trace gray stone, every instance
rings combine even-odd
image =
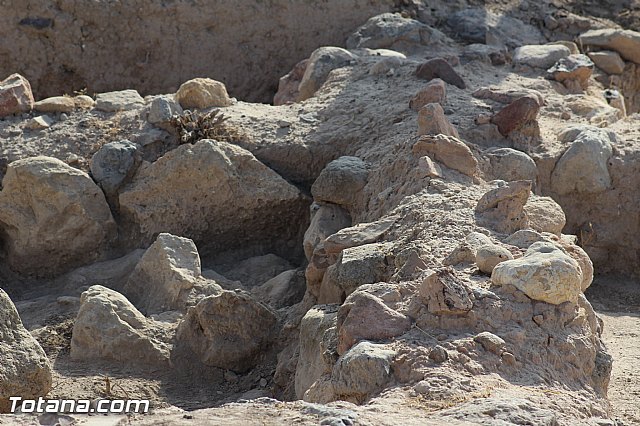
[[[366,48],[377,49],[396,49],[409,46],[413,44],[418,45],[428,45],[445,39],[445,37],[441,32],[430,27],[416,20],[402,17],[398,14],[386,13],[371,18],[348,37],[346,44],[348,49]]]
[[[488,351],[496,354],[501,355],[506,348],[506,342],[501,338],[492,333],[488,332],[482,332],[474,337],[474,341],[482,345],[483,348]]]
[[[175,99],[173,96],[169,95],[155,97],[150,104],[147,120],[152,124],[165,128],[168,124],[173,116],[182,114],[183,110],[179,103]]]
[[[489,159],[491,167],[491,174],[494,179],[498,179],[506,181],[524,180],[528,180],[535,184],[537,180],[537,167],[535,161],[525,153],[511,148],[498,148],[485,151],[485,154]]]
[[[142,156],[138,145],[126,140],[104,144],[92,157],[90,168],[92,176],[108,197],[113,197],[117,196],[118,189],[122,187],[133,175],[142,161]]]
[[[312,186],[311,193],[316,201],[322,201],[336,204],[347,208],[353,204],[356,194],[367,184],[368,170],[366,163],[357,157],[348,156],[344,156],[330,162],[322,171]]]
[[[136,90],[129,89],[129,90],[116,91],[97,94],[95,108],[98,110],[108,112],[127,111],[142,107],[144,104],[144,100]]]
[[[309,227],[305,233],[303,243],[306,257],[309,261],[316,247],[328,237],[345,228],[351,226],[351,218],[348,212],[338,205],[330,204],[323,204],[313,203],[311,207],[311,221]]]
[[[570,55],[571,53],[568,47],[560,45],[526,45],[518,48],[515,51],[513,59],[514,64],[521,66],[526,65],[535,68],[540,68],[547,69],[554,65],[557,61]]]
[[[338,47],[320,47],[313,52],[310,57],[304,74],[297,91],[299,91],[297,101],[302,101],[312,97],[315,93],[324,83],[332,70],[349,65],[355,60],[355,56],[348,51]]]

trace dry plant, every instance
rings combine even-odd
[[[203,139],[213,139],[219,141],[236,142],[247,138],[239,129],[226,123],[228,119],[217,108],[207,113],[202,113],[195,111],[185,110],[183,114],[174,116],[171,121],[178,135],[180,144],[193,144]]]

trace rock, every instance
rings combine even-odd
[[[241,282],[243,286],[250,288],[261,285],[280,274],[294,268],[289,261],[274,254],[270,254],[248,258],[234,264],[230,269],[224,268],[222,271],[225,277],[231,280],[235,280]]]
[[[612,143],[616,140],[605,130],[585,127],[575,138],[568,149],[564,152],[556,164],[551,175],[551,187],[553,191],[561,195],[566,195],[572,193],[601,193],[611,186],[611,180],[608,169],[608,161],[613,152]]]
[[[589,58],[591,59],[596,66],[608,74],[619,75],[623,73],[625,67],[625,63],[617,52],[602,50],[604,51],[590,52],[588,54]]]
[[[9,164],[7,173],[3,180],[3,189],[0,193],[0,219],[5,235],[4,241],[9,264],[13,270],[22,274],[50,276],[68,271],[78,266],[92,262],[100,258],[115,236],[116,226],[102,192],[87,174],[56,159],[47,157],[33,157],[15,161]]]
[[[552,409],[543,408],[539,403],[532,402],[528,399],[510,396],[505,398],[492,396],[487,398],[481,398],[462,403],[452,408],[446,409],[439,412],[442,424],[448,424],[453,420],[457,420],[473,424],[477,424],[489,421],[495,424],[512,425],[519,424],[542,425],[556,425],[561,424],[559,417]],[[491,413],[488,421],[487,413]]]
[[[443,347],[439,345],[434,346],[429,352],[429,359],[437,363],[443,363],[449,358],[447,350]]]
[[[453,266],[462,263],[475,263],[478,249],[483,246],[488,245],[495,245],[488,236],[477,232],[472,232],[466,236],[464,241],[451,252],[443,261],[443,265],[448,266]]]
[[[566,242],[563,238],[559,238],[553,241],[575,260],[578,264],[582,273],[581,291],[583,292],[590,286],[593,281],[594,275],[594,269],[593,264],[587,253],[580,247],[575,244]]]
[[[330,162],[322,171],[311,187],[311,192],[315,201],[321,201],[336,204],[348,208],[353,204],[356,194],[367,184],[368,172],[367,164],[358,157],[344,156]]]
[[[506,55],[504,50],[495,46],[491,46],[483,44],[471,44],[464,47],[461,57],[461,61],[463,64],[475,61],[479,61],[491,65],[498,66],[506,64],[507,60]]]
[[[459,138],[458,130],[448,121],[440,104],[435,103],[431,103],[424,106],[419,110],[418,119],[418,136],[429,135],[444,135]]]
[[[506,342],[501,338],[492,333],[488,332],[481,332],[474,337],[474,341],[482,345],[485,350],[493,353],[497,355],[501,355],[505,351],[506,347]]]
[[[295,374],[295,391],[297,398],[302,399],[309,388],[319,379],[326,374],[330,374],[335,361],[331,362],[324,353],[323,346],[324,336],[331,333],[335,334],[338,306],[336,305],[316,305],[307,312],[300,323],[300,353]]]
[[[518,180],[528,180],[534,183],[537,181],[537,167],[535,161],[528,155],[524,152],[509,148],[494,148],[484,152],[488,158],[491,166],[491,176],[495,179],[503,180],[508,182]]]
[[[583,277],[578,263],[552,242],[536,242],[529,247],[523,257],[518,259],[502,262],[494,268],[491,279],[494,284],[500,286],[511,285],[523,292],[532,299],[538,300],[557,305],[566,302],[576,303],[581,291]]]
[[[625,59],[640,65],[640,33],[635,31],[611,28],[601,29],[590,30],[580,35],[579,40],[582,46],[595,46],[603,49],[616,51]]]
[[[90,96],[84,95],[78,95],[73,98],[74,104],[76,108],[81,109],[93,109],[96,103]]]
[[[536,121],[541,105],[538,98],[532,95],[527,95],[517,99],[502,109],[492,117],[491,122],[497,126],[500,133],[506,137],[514,131],[522,128],[527,124],[531,122]]]
[[[469,148],[465,143],[455,137],[443,135],[429,135],[420,137],[417,142],[413,145],[412,150],[413,154],[421,156],[428,155],[437,161],[440,162],[449,168],[457,171],[465,175],[472,177],[478,175],[478,162]]]
[[[386,217],[374,222],[366,223],[361,223],[355,226],[342,229],[326,238],[324,242],[324,248],[328,254],[337,254],[345,249],[372,243],[379,241],[388,230],[395,224],[399,216]]]
[[[387,271],[387,257],[389,248],[387,244],[375,243],[344,249],[340,254],[336,263],[328,268],[323,278],[318,299],[319,303],[340,303],[361,285],[383,281]]]
[[[470,297],[470,291],[467,284],[458,275],[454,269],[450,267],[445,267],[437,270],[429,274],[422,282],[419,287],[419,295],[420,299],[427,307],[429,312],[436,315],[451,314],[464,314],[472,309],[473,303]]]
[[[512,254],[505,248],[501,246],[493,244],[481,246],[476,253],[476,263],[480,271],[490,276],[495,266],[501,262],[513,259]]]
[[[525,45],[515,49],[515,52],[513,58],[513,63],[518,66],[526,65],[535,68],[539,68],[548,69],[561,59],[570,55],[571,51],[567,47],[560,45]]]
[[[0,117],[3,117],[14,114],[31,111],[34,105],[34,100],[30,84],[25,78],[18,74],[13,74],[0,82]]]
[[[468,42],[495,45],[506,44],[509,49],[526,44],[533,44],[541,42],[545,39],[537,28],[509,16],[496,14],[484,8],[465,8],[448,16],[447,23],[455,33],[459,37]]]
[[[426,86],[416,93],[416,95],[410,100],[409,104],[410,110],[419,111],[424,106],[428,104],[434,104],[436,103],[442,105],[446,99],[446,86],[443,80],[437,78],[430,81]]]
[[[91,174],[96,182],[110,199],[116,197],[119,189],[125,184],[129,182],[141,163],[142,159],[142,153],[139,146],[127,140],[122,140],[115,142],[111,142],[104,145],[92,156],[90,167]]]
[[[0,366],[0,413],[8,413],[11,406],[9,397],[18,396],[24,399],[36,399],[44,396],[52,389],[52,367],[43,349],[33,336],[25,329],[14,304],[5,292],[0,288],[0,334],[1,338],[0,351],[0,358],[2,362]]]
[[[544,236],[540,233],[531,229],[524,229],[516,231],[504,240],[504,243],[515,246],[522,249],[526,249],[532,244],[536,242],[545,240]]]
[[[348,212],[341,207],[333,204],[323,204],[313,203],[311,207],[311,221],[309,227],[305,233],[303,243],[306,257],[309,261],[316,247],[328,237],[342,229],[351,226],[351,218]]]
[[[147,319],[120,293],[99,285],[94,285],[82,293],[80,308],[74,324],[71,342],[71,358],[75,360],[87,360],[104,359],[135,364],[142,366],[155,366],[168,367],[170,346],[153,337],[155,331],[152,321]]]
[[[624,96],[617,90],[613,89],[606,89],[603,93],[603,95],[609,105],[619,110],[620,112],[619,117],[623,118],[627,116],[627,114]]]
[[[177,344],[189,348],[201,363],[208,366],[232,370],[239,373],[247,371],[257,365],[261,351],[271,342],[277,320],[275,315],[269,308],[254,300],[247,294],[243,292],[222,291],[219,295],[209,296],[201,300],[196,306],[189,309],[185,317],[178,327],[176,335]]]
[[[543,96],[539,91],[530,89],[514,89],[502,90],[491,88],[483,87],[476,90],[472,93],[473,98],[484,99],[489,99],[504,104],[510,104],[519,99],[526,96],[532,96],[537,100],[539,105],[542,106],[546,103]]]
[[[479,224],[490,227],[498,232],[509,234],[517,230],[528,227],[528,219],[524,210],[524,206],[528,200],[531,189],[531,181],[514,181],[507,183],[500,183],[500,186],[485,193],[479,201],[475,209],[476,214]]]
[[[171,310],[183,311],[197,303],[194,293],[210,295],[219,293],[221,289],[217,284],[204,280],[201,275],[201,266],[199,254],[195,245],[192,240],[165,233],[160,233],[152,245],[147,249],[123,288],[123,292],[134,305],[141,311],[146,314],[160,313]]]
[[[335,394],[342,399],[351,397],[359,401],[363,400],[368,396],[382,389],[385,384],[391,379],[392,370],[391,363],[395,356],[395,352],[386,348],[385,346],[363,341],[352,348],[339,359],[333,369],[331,381],[333,385]]]
[[[373,65],[371,67],[369,70],[369,74],[375,76],[390,75],[394,73],[396,69],[400,68],[404,64],[403,58],[392,56],[390,57],[384,57]]]
[[[436,163],[428,156],[421,156],[418,161],[418,169],[420,173],[420,176],[424,178],[428,177],[433,178],[440,178],[443,176],[441,167]]]
[[[585,89],[593,70],[594,64],[587,55],[578,54],[576,55],[569,55],[568,57],[560,59],[554,66],[547,70],[549,77],[559,82],[564,82],[567,80],[573,80],[578,82],[581,88]]]
[[[252,294],[261,301],[277,309],[292,306],[301,301],[305,295],[306,285],[304,270],[288,270],[272,278],[261,285],[252,289]]]
[[[559,236],[566,223],[566,217],[560,205],[551,198],[532,195],[528,200],[524,207],[524,211],[526,214],[529,222],[529,226],[536,231],[541,232],[548,232]]]
[[[162,128],[166,128],[170,126],[170,122],[173,116],[182,114],[183,110],[179,103],[175,100],[174,96],[166,95],[164,96],[158,96],[151,101],[147,118],[148,122]]]
[[[182,145],[166,154],[153,163],[146,163],[141,166],[131,182],[120,191],[119,200],[121,214],[134,226],[143,244],[149,244],[160,231],[193,239],[203,251],[210,253],[261,246],[263,250],[291,253],[291,248],[285,242],[302,235],[307,216],[308,202],[301,192],[258,160],[249,152],[230,143],[202,140],[193,145],[189,144]]]
[[[25,128],[31,130],[43,130],[49,128],[55,121],[45,114],[41,116],[32,118],[25,123]]]
[[[348,51],[338,47],[320,47],[312,53],[307,64],[303,77],[298,87],[298,96],[297,101],[303,101],[312,97],[315,93],[324,83],[332,70],[349,65],[355,60],[355,56]]]
[[[570,51],[571,55],[575,55],[580,53],[580,51],[576,43],[566,40],[557,40],[546,43],[548,45],[561,45],[567,47]]]
[[[224,84],[215,80],[207,78],[194,78],[182,84],[175,95],[175,100],[185,109],[202,109],[214,107],[226,107],[232,105],[232,100],[230,99]]]
[[[337,318],[338,344],[337,349],[338,354],[343,354],[358,342],[364,340],[386,340],[406,333],[411,327],[411,319],[405,315],[401,314],[385,305],[382,299],[363,291],[357,291],[349,295],[339,310]]]
[[[287,74],[280,78],[277,93],[275,94],[273,104],[276,106],[295,103],[299,95],[298,87],[303,78],[305,72],[309,61],[308,59],[304,59],[296,64],[292,70]]]
[[[348,49],[368,48],[375,49],[389,49],[398,50],[409,47],[412,45],[424,45],[433,44],[446,38],[441,32],[430,27],[416,20],[402,17],[398,14],[385,13],[371,18],[347,38],[346,45]]]
[[[36,111],[48,113],[54,113],[61,112],[68,113],[72,112],[75,108],[75,104],[74,99],[68,96],[57,96],[44,99],[39,101],[34,104],[34,108]]]
[[[126,90],[118,91],[96,94],[96,100],[95,109],[106,112],[128,111],[142,107],[144,104],[144,100],[136,90]]]
[[[460,76],[446,60],[442,58],[434,58],[425,62],[418,67],[416,71],[416,76],[421,79],[431,80],[437,78],[438,78],[461,89],[465,89],[466,85],[464,81]]]

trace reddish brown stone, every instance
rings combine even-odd
[[[446,86],[444,81],[438,78],[432,80],[411,99],[409,106],[412,110],[418,111],[427,104],[434,103],[443,104],[446,98]]]
[[[459,134],[453,125],[447,119],[441,106],[436,103],[431,103],[422,107],[419,112],[418,119],[418,136],[427,135],[436,135],[441,134],[454,137],[459,138]]]
[[[12,74],[0,83],[0,117],[7,116],[13,114],[30,111],[34,105],[34,100],[30,84],[25,78],[18,74]]]
[[[298,88],[306,70],[308,62],[308,59],[304,59],[296,64],[292,70],[287,74],[279,79],[279,83],[278,90],[274,97],[274,104],[276,106],[294,103],[298,96]]]
[[[515,130],[522,128],[526,124],[536,120],[540,107],[539,100],[534,96],[528,95],[520,98],[512,102],[491,118],[491,122],[497,126],[500,133],[505,137]]]

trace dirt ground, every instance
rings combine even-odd
[[[609,350],[614,359],[613,368],[608,394],[616,418],[622,421],[624,425],[640,425],[640,372],[637,368],[640,364],[640,281],[626,278],[598,277],[586,294],[605,324],[603,336]]]

